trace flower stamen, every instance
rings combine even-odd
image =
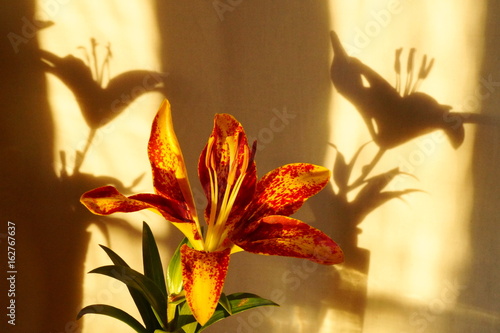
[[[205,250],[208,250],[211,246],[212,241],[213,243],[213,230],[215,226],[218,208],[218,198],[219,194],[218,189],[218,182],[216,168],[216,163],[212,151],[213,151],[214,139],[211,137],[208,142],[206,151],[205,164],[207,168],[209,176],[210,186],[210,212],[207,223],[208,227],[207,233],[207,237],[205,245]]]
[[[239,161],[239,150],[240,144],[233,142],[234,138],[228,138],[229,157],[227,183],[223,198],[220,204],[219,210],[210,214],[210,221],[215,220],[211,229],[210,226],[207,235],[207,242],[206,251],[217,251],[221,245],[222,246],[228,233],[227,226],[227,221],[244,180],[250,159],[249,156],[249,149],[246,145],[242,145],[241,155],[243,160]]]

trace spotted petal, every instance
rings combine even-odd
[[[184,287],[188,304],[196,320],[203,325],[210,319],[214,312],[218,303],[224,283],[229,263],[230,249],[222,251],[214,252],[199,251],[184,245],[181,248],[181,259]]]
[[[153,122],[151,134],[148,146],[148,152],[153,174],[153,184],[156,192],[162,196],[178,202],[184,205],[187,212],[191,214],[191,220],[197,220],[197,215],[185,165],[183,156],[176,136],[173,127],[170,105],[168,101],[164,100]]]
[[[343,262],[344,258],[343,252],[337,244],[321,231],[312,227],[301,221],[288,217],[275,215],[266,217],[259,221],[258,226],[254,231],[249,234],[245,234],[239,241],[234,242],[246,251],[258,254],[286,256],[307,259],[320,264],[329,265],[337,264]]]
[[[99,215],[109,215],[118,212],[133,212],[145,209],[151,209],[162,215],[168,220],[174,222],[191,222],[186,215],[181,203],[171,200],[165,198],[155,194],[141,194],[133,195],[128,197],[122,194],[114,186],[104,186],[87,192],[82,195],[80,201],[93,213]]]
[[[229,193],[226,193],[236,186],[238,195],[232,206],[233,211],[240,210],[249,203],[253,196],[256,182],[256,170],[253,158],[254,151],[250,151],[246,135],[242,126],[234,117],[228,114],[216,114],[214,121],[214,126],[208,142],[200,156],[198,169],[199,177],[206,195],[208,202],[205,212],[206,221],[210,226],[213,222],[210,217],[214,218],[215,216],[212,212],[224,201],[223,197]],[[241,176],[241,184],[237,183]]]
[[[329,180],[330,176],[330,171],[324,167],[303,163],[296,163],[282,166],[269,172],[258,182],[254,201],[248,211],[253,214],[247,220],[257,221],[265,216],[274,215],[280,215],[289,216],[297,211],[309,197],[313,196],[325,187]]]

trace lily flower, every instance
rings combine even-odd
[[[255,254],[287,256],[307,259],[320,264],[331,265],[343,262],[343,252],[337,244],[321,231],[289,216],[297,211],[307,199],[325,187],[330,177],[329,169],[306,163],[288,164],[271,171],[258,180],[254,158],[256,145],[250,148],[242,125],[228,113],[215,115],[213,130],[199,158],[198,175],[208,200],[204,215],[207,231],[203,235],[188,179],[185,163],[173,127],[169,102],[164,100],[154,121],[148,147],[149,158],[151,162],[155,194],[140,194],[125,196],[112,186],[98,188],[82,194],[81,201],[92,213],[106,216],[115,212],[133,212],[145,209],[150,209],[160,214],[183,232],[192,246],[184,245],[181,249],[181,261],[184,287],[187,301],[197,321],[203,326],[214,312],[221,294],[229,265],[230,254],[244,250]]]
[[[414,63],[415,49],[411,49],[408,58],[405,85],[401,81],[401,65],[400,58],[402,49],[397,49],[394,67],[396,74],[396,87],[392,87],[382,76],[356,58],[348,56],[336,33],[331,31],[331,40],[334,52],[334,57],[331,68],[331,79],[336,89],[357,108],[366,124],[375,143],[382,149],[388,149],[393,148],[417,137],[442,128],[455,149],[459,147],[464,140],[464,119],[467,115],[451,111],[451,106],[440,104],[430,95],[417,91],[420,84],[428,75],[433,65],[433,59],[427,62],[428,57],[424,56],[416,79],[414,79]],[[363,82],[363,78],[367,83]]]

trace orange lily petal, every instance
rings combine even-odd
[[[242,126],[235,118],[227,114],[216,114],[214,121],[214,126],[208,142],[200,157],[199,164],[199,176],[208,200],[207,206],[205,210],[205,216],[208,226],[205,243],[205,251],[219,251],[224,248],[224,240],[227,236],[228,231],[232,229],[232,225],[236,221],[235,216],[242,216],[245,208],[252,201],[257,179],[254,159],[254,150],[249,148],[246,136]]]
[[[207,198],[208,202],[205,212],[206,221],[209,224],[213,223],[210,218],[211,211],[219,208],[229,184],[233,184],[238,177],[243,173],[246,175],[240,188],[245,190],[239,191],[238,196],[233,206],[233,209],[241,209],[249,203],[253,196],[253,192],[257,181],[255,163],[253,160],[253,151],[250,151],[246,135],[242,126],[234,117],[228,114],[217,114],[214,119],[214,126],[208,142],[200,156],[198,168],[199,177]]]
[[[150,209],[160,214],[180,230],[189,240],[194,247],[198,249],[202,249],[203,245],[201,237],[198,231],[196,223],[190,219],[191,217],[190,213],[184,209],[185,204],[170,200],[156,194],[138,194],[127,197],[120,193],[117,189],[112,186],[105,186],[87,192],[82,195],[80,201],[93,213],[99,215],[109,215],[118,212],[125,212],[123,213],[133,212],[145,209]]]
[[[176,136],[173,127],[169,102],[165,99],[161,105],[152,125],[152,130],[148,146],[148,153],[152,168],[153,174],[153,184],[157,193],[164,197],[172,199],[185,204],[185,208],[192,216],[192,220],[197,221],[197,215],[185,165],[182,153]]]
[[[330,179],[330,171],[324,167],[303,163],[296,163],[282,166],[267,173],[258,183],[255,195],[256,199],[248,210],[253,213],[249,220],[256,221],[265,216],[272,215],[281,215],[288,216],[296,212],[308,198],[314,195],[324,188]]]
[[[133,212],[145,209],[154,209],[170,221],[185,222],[190,222],[182,208],[182,204],[162,197],[155,194],[141,194],[133,195],[128,197],[122,194],[114,186],[105,186],[86,192],[81,196],[80,201],[93,213],[99,215],[109,215],[118,212]]]
[[[229,263],[230,252],[229,248],[223,251],[212,252],[199,251],[184,245],[181,248],[181,258],[184,287],[188,304],[194,316],[199,323],[203,325],[210,319],[214,312],[218,303],[222,290],[226,276]]]
[[[252,233],[243,235],[244,239],[235,243],[246,251],[258,254],[285,256],[308,259],[319,264],[330,265],[337,264],[343,262],[344,258],[343,252],[339,246],[324,233],[299,220],[283,216],[268,216],[259,221],[258,226]]]

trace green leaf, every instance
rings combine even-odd
[[[155,315],[163,328],[167,322],[166,314],[167,308],[166,299],[163,294],[154,281],[140,273],[126,266],[111,265],[109,266],[102,266],[91,271],[88,273],[93,273],[102,274],[114,278],[139,291],[144,296],[155,312]]]
[[[155,239],[150,228],[145,221],[143,224],[143,260],[144,272],[145,276],[149,278],[154,281],[159,288],[163,294],[166,299],[167,293],[165,282],[165,277],[163,272],[163,268],[158,249]]]
[[[106,253],[110,258],[115,265],[129,267],[129,266],[119,255],[109,248],[103,245],[99,245]]]
[[[278,304],[269,300],[265,299],[253,294],[247,293],[234,293],[227,296],[227,298],[231,306],[231,310],[233,315],[258,307],[263,306],[279,306]],[[216,310],[216,311],[209,321],[196,332],[201,332],[209,326],[231,315],[226,311],[219,305]]]
[[[201,327],[196,321],[185,299],[179,304],[179,308],[176,325],[178,327],[182,327],[184,333],[193,333],[197,332]],[[225,312],[225,317],[232,315],[232,309],[229,300],[223,292],[219,300],[219,304],[216,311]]]
[[[183,325],[180,329],[185,333],[194,333],[199,332],[200,326],[194,319],[194,316],[193,319],[195,321],[185,325]]]
[[[129,286],[127,286],[130,294],[133,299],[136,306],[146,327],[150,331],[155,329],[162,328],[156,317],[147,299],[143,296],[141,292]],[[115,265],[120,266],[129,267],[129,265],[117,254],[112,250],[106,247],[107,246],[100,245],[101,247],[107,254]]]
[[[227,296],[227,300],[229,303],[231,309],[230,313],[219,303],[211,319],[202,327],[197,323],[187,303],[183,303],[179,312],[179,317],[178,326],[181,326],[186,333],[197,333],[202,331],[211,325],[221,320],[230,316],[236,314],[261,306],[280,306],[276,303],[271,301],[249,293],[235,293]]]
[[[84,315],[89,314],[99,314],[109,316],[113,318],[117,319],[123,322],[128,325],[138,333],[149,333],[150,331],[148,330],[139,322],[133,317],[124,311],[115,307],[107,305],[101,304],[94,304],[81,309],[76,318],[79,319]]]
[[[192,313],[186,301],[184,301],[178,305],[178,316],[176,316],[177,321],[176,323],[176,327],[183,330],[183,332],[188,333],[193,333],[197,332],[197,327],[199,326]]]
[[[184,333],[195,333],[200,331],[199,324],[196,322],[185,325],[181,328]]]
[[[219,304],[230,314],[232,314],[232,310],[231,305],[228,298],[227,297],[224,293],[222,293],[219,300]]]
[[[186,301],[185,297],[182,293],[182,295],[179,295],[174,298],[170,296],[169,295],[167,306],[167,317],[170,320],[168,328],[176,327],[179,325],[177,324],[178,318],[178,308],[180,304]]]
[[[181,262],[180,249],[183,245],[188,243],[188,239],[185,237],[179,244],[170,261],[167,270],[167,285],[169,294],[176,295],[180,294],[183,289],[182,269]]]
[[[231,305],[232,313],[235,314],[257,307],[264,306],[279,306],[279,304],[267,299],[258,296],[254,294],[248,293],[234,293],[227,296],[228,299]]]

